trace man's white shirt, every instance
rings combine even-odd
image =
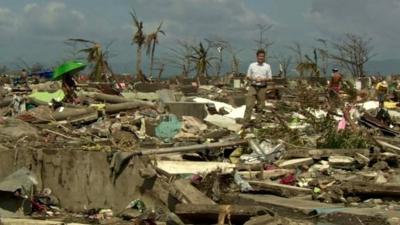
[[[272,79],[272,73],[270,65],[266,63],[260,64],[258,62],[254,62],[249,65],[247,76],[248,77],[252,79],[262,78],[267,79]]]

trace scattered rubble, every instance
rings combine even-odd
[[[6,88],[1,99],[0,142],[0,165],[0,215],[2,223],[11,225],[10,215],[44,218],[50,221],[63,221],[67,224],[78,223],[86,224],[95,222],[105,224],[131,222],[135,224],[314,224],[321,221],[337,224],[396,224],[400,215],[399,143],[398,108],[390,105],[391,125],[376,119],[372,112],[380,106],[371,100],[336,109],[323,105],[326,95],[320,86],[311,83],[305,94],[301,83],[280,88],[280,100],[268,100],[267,109],[253,113],[254,120],[248,124],[242,123],[246,106],[239,101],[245,91],[236,81],[235,88],[229,83],[217,86],[205,85],[194,87],[195,96],[184,93],[179,85],[172,86],[167,81],[158,83],[142,83],[128,86],[125,90],[114,92],[109,88],[84,83],[78,84],[79,103],[66,103],[58,82],[48,82],[30,86],[31,91],[16,93]],[[110,201],[110,189],[122,191],[117,199]],[[77,189],[59,189],[68,183],[69,179]],[[20,181],[24,184],[11,188],[10,183]],[[102,200],[93,202],[93,196],[103,195]],[[14,178],[21,171],[30,176]],[[235,102],[230,96],[235,90],[237,94]],[[66,170],[73,170],[75,174],[67,174]],[[93,167],[97,163],[105,168]],[[53,176],[51,182],[45,176]]]

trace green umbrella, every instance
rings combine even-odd
[[[62,76],[68,73],[70,74],[74,74],[82,70],[86,67],[86,64],[83,63],[79,61],[68,61],[63,64],[57,67],[54,71],[52,78],[54,80],[60,79]]]

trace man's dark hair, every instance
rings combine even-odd
[[[258,49],[256,53],[257,57],[259,54],[264,54],[265,56],[265,50],[263,49]]]

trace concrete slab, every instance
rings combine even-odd
[[[107,160],[107,152],[82,151],[75,149],[38,149],[32,150],[28,149],[18,150],[18,159],[15,158],[15,150],[2,151],[0,159],[0,180],[22,167],[29,167],[34,174],[38,175],[39,188],[50,188],[55,196],[60,200],[61,207],[71,211],[78,212],[88,208],[110,208],[115,212],[122,211],[130,201],[139,198],[146,202],[146,206],[153,207],[158,206],[162,207],[162,203],[153,197],[159,190],[154,189],[153,183],[145,179],[140,176],[139,170],[143,168],[147,168],[148,163],[143,159],[135,158],[126,167],[115,181],[111,178],[112,173],[110,169],[110,165]]]
[[[134,86],[135,90],[136,90],[140,92],[156,92],[158,90],[165,89],[169,89],[169,85],[168,84],[158,83],[139,83]]]
[[[185,102],[166,102],[165,105],[166,109],[168,112],[177,116],[180,118],[183,116],[192,116],[202,120],[207,116],[206,105],[205,103]]]
[[[246,104],[246,95],[242,93],[235,93],[235,94],[229,97],[229,99],[228,103],[233,106],[235,107],[239,107]]]
[[[191,85],[182,85],[179,87],[180,91],[181,91],[187,96],[194,96],[196,95],[198,91],[197,87],[195,87]]]

